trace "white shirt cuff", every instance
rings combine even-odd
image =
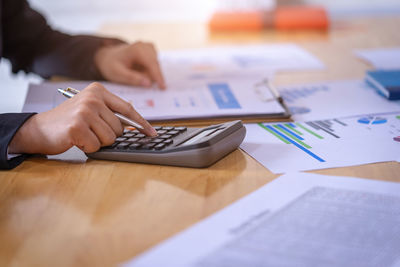
[[[11,160],[11,159],[19,156],[22,154],[10,154],[8,151],[8,147],[7,150],[7,160]]]

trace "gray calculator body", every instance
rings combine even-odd
[[[104,147],[98,151],[87,155],[92,158],[98,159],[166,165],[193,167],[205,167],[209,166],[237,148],[243,140],[246,134],[246,130],[241,121],[233,121],[201,128],[173,127],[155,127],[158,133],[158,137],[145,137],[137,131],[125,131],[123,136],[119,137],[112,146]]]

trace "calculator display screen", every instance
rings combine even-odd
[[[208,129],[203,131],[191,138],[187,140],[183,143],[180,145],[189,145],[195,143],[201,139],[214,131],[215,131],[215,128],[211,128],[213,129]]]

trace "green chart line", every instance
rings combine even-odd
[[[289,124],[285,124],[286,128],[287,127],[299,135],[303,135],[303,133],[301,133],[301,132],[297,130]]]
[[[299,123],[297,123],[295,124],[304,130],[320,139],[324,139],[324,138],[311,130],[307,128]]]
[[[261,123],[258,123],[259,126],[266,130],[273,135],[279,139],[283,142],[287,144],[290,144],[290,142],[289,142],[277,134],[272,131],[266,127]]]
[[[279,125],[273,125],[274,128],[278,131],[287,136],[288,136],[294,140],[298,143],[307,148],[312,148],[312,147],[306,144],[300,140],[296,137],[291,134],[285,130],[279,127],[277,126]]]

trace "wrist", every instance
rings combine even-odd
[[[38,149],[37,148],[37,141],[36,143],[37,135],[37,130],[35,126],[37,119],[37,114],[29,118],[19,129],[15,134],[8,146],[8,154],[20,154],[24,153],[31,154],[37,153]]]

